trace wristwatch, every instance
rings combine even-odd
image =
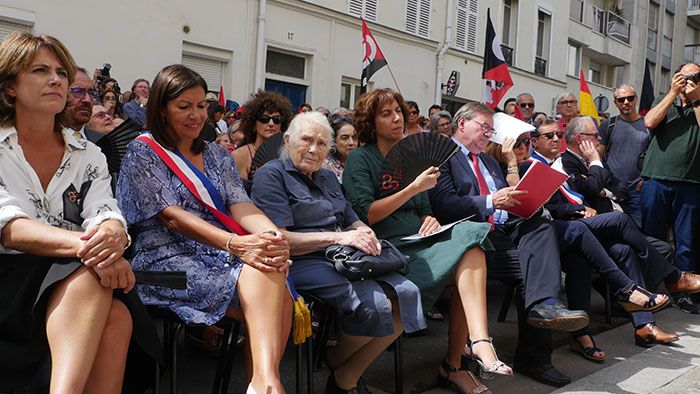
[[[691,102],[692,107],[695,107],[693,108],[700,106],[700,99],[696,99]]]

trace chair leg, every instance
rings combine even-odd
[[[310,337],[303,346],[305,350],[306,356],[306,362],[307,384],[307,394],[313,394],[314,385],[313,372],[313,342]]]
[[[172,335],[170,338],[171,343],[170,344],[171,360],[170,364],[171,382],[171,394],[178,394],[178,366],[177,359],[178,337],[184,326],[184,324],[170,323],[172,328]]]
[[[224,369],[222,388],[221,393],[224,394],[228,392],[228,388],[230,381],[234,358],[234,351],[237,340],[240,334],[241,322],[237,320],[234,320],[228,340],[228,346],[226,352],[226,363]]]
[[[607,325],[611,325],[612,321],[612,305],[611,290],[610,285],[606,280],[605,283],[605,321]]]
[[[218,359],[212,389],[212,394],[217,394],[221,392],[227,359],[229,354],[232,327],[227,323],[224,327],[220,345],[218,351]]]
[[[160,366],[158,362],[156,362],[155,365],[154,387],[154,391],[153,389],[154,394],[160,394]]]
[[[302,345],[295,345],[296,367],[296,393],[302,393],[303,381],[303,374],[302,370],[303,360],[303,354]]]
[[[402,344],[401,339],[401,335],[394,341],[394,352],[395,374],[395,390],[397,394],[403,394],[404,390],[403,364]]]
[[[517,289],[513,286],[509,286],[504,297],[503,303],[501,305],[497,319],[497,322],[504,322],[507,317],[507,314],[514,294]]]

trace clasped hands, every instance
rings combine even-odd
[[[280,272],[287,273],[291,262],[289,244],[285,236],[281,233],[277,231],[270,231],[266,232],[240,236],[235,236],[230,240],[228,252],[237,256],[246,264],[263,272]]]
[[[114,289],[121,288],[126,294],[135,286],[135,277],[130,264],[122,256],[128,242],[124,227],[119,221],[107,220],[99,225],[85,231],[79,239],[84,242],[77,253],[77,257],[81,259],[84,265],[93,269],[98,276],[102,286]]]

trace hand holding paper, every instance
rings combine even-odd
[[[524,218],[529,218],[543,206],[566,180],[568,176],[538,161],[533,161],[519,183],[515,186],[515,190],[525,190],[529,192],[523,195],[519,195],[515,197],[521,204],[505,209],[509,212]]]

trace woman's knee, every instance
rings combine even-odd
[[[107,308],[112,298],[112,289],[101,285],[95,273],[89,268],[82,266],[58,284],[51,294],[49,304],[60,303],[62,299],[66,298],[105,304],[105,308]]]
[[[131,315],[127,307],[120,300],[113,299],[103,332],[103,343],[118,344],[129,343],[133,329],[133,323]]]
[[[458,268],[486,268],[485,252],[479,247],[473,247],[468,250],[463,254],[462,258],[459,263]]]

